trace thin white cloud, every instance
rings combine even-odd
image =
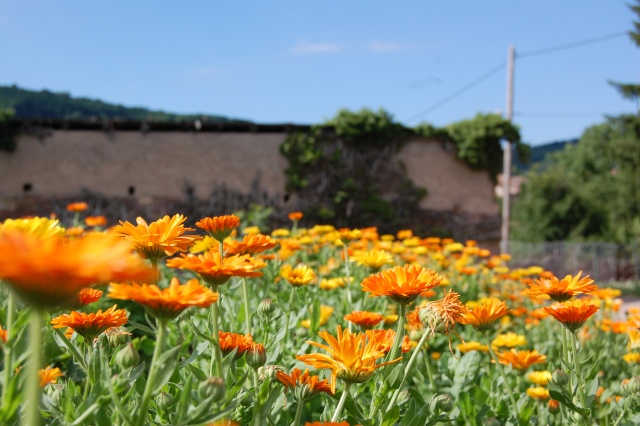
[[[326,43],[308,43],[300,42],[289,51],[294,54],[306,54],[329,53],[336,53],[341,51],[342,47],[338,45]]]

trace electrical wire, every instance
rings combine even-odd
[[[579,47],[604,41],[623,36],[628,36],[628,32],[619,32],[610,34],[580,41],[549,47],[540,49],[532,50],[527,52],[521,53],[516,52],[516,59],[529,57],[536,56]]]

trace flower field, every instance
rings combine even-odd
[[[619,291],[601,286],[577,270],[574,276],[559,277],[534,265],[525,269],[510,269],[508,255],[495,255],[473,242],[414,235],[410,229],[380,236],[375,228],[338,230],[328,224],[301,228],[302,213],[290,213],[291,227],[264,232],[232,215],[202,218],[191,229],[182,215],[108,226],[102,217],[83,217],[85,206],[80,203],[67,206],[75,215],[74,223],[64,229],[55,218],[10,219],[0,224],[0,278],[2,285],[0,344],[2,356],[0,424],[45,425],[416,425],[640,425],[640,312],[620,312]]]

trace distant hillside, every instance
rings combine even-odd
[[[81,120],[104,119],[131,121],[141,121],[145,120],[170,122],[194,120],[198,119],[204,122],[240,122],[243,120],[236,120],[216,115],[194,114],[188,115],[167,113],[163,111],[155,111],[137,107],[128,107],[108,103],[98,100],[83,98],[71,97],[69,93],[57,93],[46,90],[38,91],[24,89],[14,86],[0,86],[0,109],[12,109],[15,114],[15,118],[32,119],[38,118],[43,119]]]
[[[573,139],[571,140],[554,142],[550,143],[531,147],[531,151],[530,162],[525,164],[518,159],[516,154],[512,165],[521,173],[527,172],[534,164],[541,163],[544,161],[546,156],[551,153],[563,150],[567,144],[574,144],[578,142],[578,139]]]

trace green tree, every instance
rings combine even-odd
[[[610,81],[609,83],[617,89],[624,98],[637,101],[640,96],[640,84],[628,83],[623,83]],[[640,20],[632,22],[636,31],[630,31],[629,35],[632,41],[640,48]],[[636,0],[636,5],[629,5],[630,9],[640,18],[640,0]]]

